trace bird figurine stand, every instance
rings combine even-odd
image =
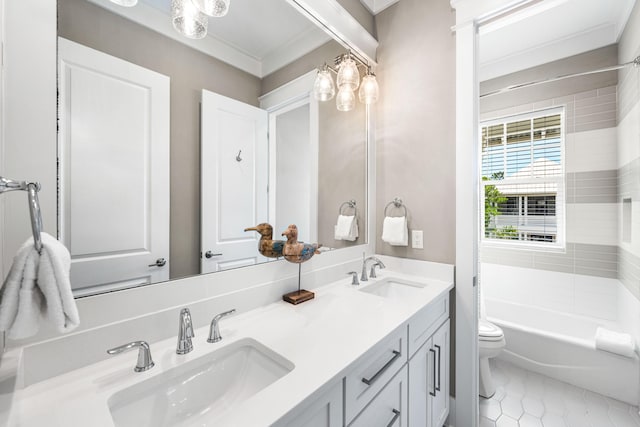
[[[296,225],[293,224],[288,227],[286,231],[281,234],[287,238],[283,251],[283,257],[289,262],[298,263],[298,290],[283,295],[283,300],[292,304],[296,305],[314,298],[316,294],[307,290],[301,289],[301,265],[310,259],[315,254],[320,254],[318,248],[322,245],[316,244],[307,244],[297,241],[298,231]]]

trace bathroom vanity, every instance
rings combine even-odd
[[[215,344],[206,343],[207,327],[196,329],[193,341],[194,351],[177,356],[175,338],[150,343],[155,367],[143,373],[134,373],[135,353],[125,353],[32,385],[15,393],[9,425],[33,426],[46,425],[73,426],[86,424],[89,419],[92,426],[194,425],[237,426],[359,426],[385,425],[441,426],[449,413],[449,291],[453,286],[452,281],[402,274],[386,269],[375,278],[354,287],[347,277],[317,289],[315,300],[296,306],[278,302],[229,317],[219,324],[223,340]]]

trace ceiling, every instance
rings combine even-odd
[[[220,18],[209,18],[208,35],[202,40],[191,40],[178,34],[170,25],[171,0],[140,0],[137,6],[130,8],[115,6],[108,0],[88,0],[206,53],[261,78],[283,67],[327,42],[331,39],[325,32],[295,9],[285,0],[231,0],[228,14]]]
[[[617,43],[625,26],[636,0],[538,0],[531,6],[519,10],[506,17],[483,26],[480,32],[479,78],[483,81],[609,45]]]

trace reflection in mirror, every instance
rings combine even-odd
[[[188,39],[174,30],[170,18],[170,0],[140,0],[134,8],[123,8],[107,0],[58,0],[59,72],[59,236],[72,253],[72,282],[76,297],[269,261],[257,253],[259,234],[243,230],[263,222],[272,222],[276,239],[290,222],[298,224],[302,241],[317,241],[330,249],[366,243],[366,108],[360,104],[347,114],[336,111],[335,103],[319,104],[307,93],[260,110],[260,100],[343,53],[345,49],[283,0],[260,1],[234,0],[224,18],[209,18],[208,35],[201,40]],[[356,199],[359,235],[356,241],[335,240],[334,229],[341,203]],[[227,101],[245,110],[259,111],[262,118],[247,122],[246,116],[226,111],[222,119],[207,115],[209,97]],[[209,143],[217,138],[217,145],[210,149]],[[248,127],[261,130],[247,134]]]

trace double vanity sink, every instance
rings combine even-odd
[[[20,392],[13,419],[21,426],[50,425],[74,426],[79,425],[130,427],[157,426],[262,426],[278,424],[278,420],[302,403],[310,401],[324,392],[327,385],[339,378],[369,350],[399,328],[404,327],[412,316],[451,288],[451,283],[397,274],[386,270],[379,277],[353,287],[346,278],[318,289],[314,300],[296,306],[279,302],[230,317],[220,324],[224,340],[214,344],[206,343],[207,328],[196,330],[191,354],[175,355],[175,338],[150,344],[156,367],[138,374],[133,371],[135,354],[127,353],[28,387]]]

